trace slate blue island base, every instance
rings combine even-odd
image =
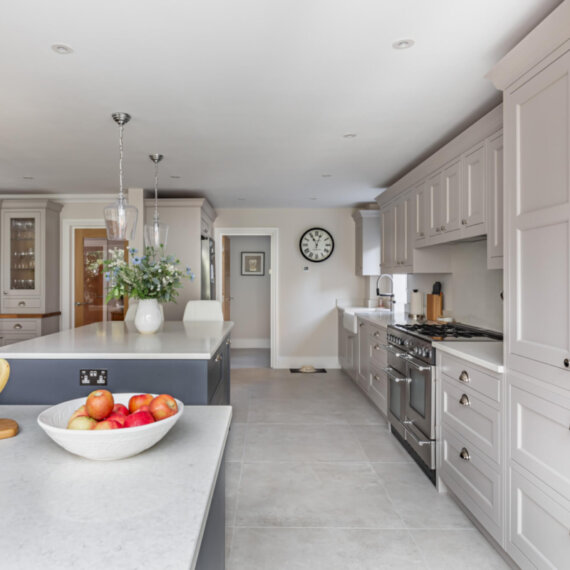
[[[128,323],[98,323],[68,330],[8,346],[0,350],[0,357],[7,359],[11,368],[10,380],[0,395],[0,404],[54,404],[71,399],[86,396],[99,386],[114,392],[138,392],[169,393],[189,405],[228,405],[230,400],[230,331],[233,323],[195,323],[165,322],[162,330],[151,337],[137,333]]]

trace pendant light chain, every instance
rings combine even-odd
[[[119,163],[119,200],[122,201],[124,200],[123,185],[123,124],[124,123],[120,122],[119,127],[120,128],[119,133],[120,152]]]
[[[154,164],[155,173],[154,178],[155,199],[155,203],[154,222],[158,222],[159,218],[158,207],[158,193],[157,195],[158,189],[158,159]]]

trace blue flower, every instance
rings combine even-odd
[[[109,281],[110,279],[110,272],[105,272],[104,277],[106,281]]]
[[[129,251],[130,254],[133,255],[137,252],[137,249],[135,248],[130,248]]]
[[[191,276],[192,274],[191,268],[190,267],[186,267],[186,275]]]
[[[133,260],[133,265],[139,265],[141,263],[141,259],[138,257],[134,257]]]

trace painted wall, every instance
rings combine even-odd
[[[230,312],[230,318],[235,324],[232,334],[232,347],[237,348],[269,348],[270,344],[270,275],[268,270],[271,266],[270,251],[270,236],[230,236],[230,293],[232,298]],[[265,256],[264,276],[241,275],[241,252],[263,252]]]
[[[273,264],[278,263],[277,348],[277,367],[282,368],[297,367],[307,364],[330,368],[338,367],[337,340],[337,312],[335,308],[336,299],[351,298],[362,298],[366,296],[366,280],[354,274],[355,235],[351,208],[333,209],[218,209],[215,228],[277,228],[279,232],[278,260],[273,260]],[[331,232],[335,241],[335,251],[327,261],[320,263],[311,263],[304,259],[299,250],[299,240],[304,231],[314,226],[324,227]]]
[[[431,292],[433,283],[437,281],[441,281],[444,297],[444,311],[454,317],[457,321],[472,325],[499,331],[503,331],[503,303],[500,298],[500,293],[503,288],[503,270],[487,270],[486,240],[476,242],[455,244],[452,249],[452,274],[408,275],[408,303],[410,293],[414,288],[427,293]]]

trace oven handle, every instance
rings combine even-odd
[[[417,445],[421,447],[425,445],[431,445],[431,440],[421,440],[416,437],[414,433],[409,430],[406,429],[406,434],[411,436]],[[413,421],[411,420],[404,420],[403,423],[405,425],[413,425]]]
[[[397,371],[391,366],[387,366],[389,367],[384,368],[384,370],[387,374],[389,376],[394,379],[396,383],[404,382],[409,384],[412,380],[411,379],[404,376],[398,376],[396,375]]]
[[[422,366],[415,363],[415,362],[410,355],[406,355],[405,358],[409,364],[410,364],[416,368],[419,372],[427,371],[431,369],[431,367],[427,366]]]
[[[397,357],[402,359],[407,357],[407,354],[404,352],[400,352],[394,347],[390,345],[385,345],[381,344],[380,347],[393,354]]]

